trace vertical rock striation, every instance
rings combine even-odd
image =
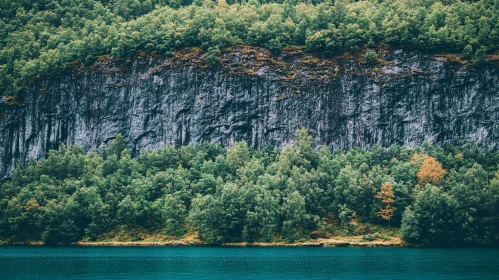
[[[265,143],[280,145],[292,141],[296,128],[306,127],[315,138],[316,144],[325,144],[332,148],[369,147],[375,144],[386,146],[396,144],[415,146],[426,140],[436,143],[470,141],[497,150],[499,141],[499,67],[489,65],[480,69],[453,62],[445,57],[436,57],[413,51],[397,50],[379,53],[381,59],[376,65],[368,65],[360,58],[346,55],[332,59],[311,56],[299,50],[286,50],[278,57],[273,57],[267,50],[243,46],[224,51],[221,66],[209,68],[204,64],[201,53],[197,51],[185,51],[172,58],[143,55],[130,60],[116,61],[109,57],[101,57],[91,68],[68,68],[39,79],[26,87],[23,106],[10,106],[0,115],[0,178],[6,178],[16,163],[44,156],[49,149],[55,149],[62,143],[80,145],[87,149],[100,149],[119,133],[124,136],[132,153],[137,154],[140,150],[168,145],[183,145],[212,141],[228,146],[234,141],[245,140],[252,145],[259,146]]]

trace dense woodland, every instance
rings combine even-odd
[[[380,43],[410,47],[427,51],[453,53],[478,63],[484,61],[486,54],[495,54],[499,49],[499,0],[373,0],[365,1],[343,0],[247,0],[242,1],[224,0],[29,0],[0,0],[0,96],[15,96],[17,101],[24,101],[20,89],[32,79],[78,62],[90,64],[100,55],[110,54],[117,59],[135,55],[137,51],[156,52],[167,55],[186,47],[199,47],[207,51],[207,61],[216,64],[221,48],[242,43],[266,47],[274,52],[291,45],[305,46],[308,50],[334,55],[345,51],[354,52],[376,47]]]
[[[331,150],[324,146],[317,149],[306,130],[302,129],[297,131],[295,142],[280,149],[268,146],[255,151],[244,142],[235,142],[227,151],[217,144],[209,143],[175,148],[168,146],[157,150],[145,151],[136,159],[131,157],[120,135],[104,151],[87,153],[78,146],[61,146],[59,150],[50,151],[47,158],[37,162],[32,159],[26,166],[20,165],[13,171],[12,179],[0,185],[0,239],[12,241],[26,241],[41,240],[47,243],[73,242],[81,239],[97,240],[106,232],[141,228],[150,231],[160,230],[173,239],[180,238],[188,233],[196,233],[203,242],[214,244],[245,241],[276,241],[295,242],[320,237],[330,237],[340,232],[344,235],[364,235],[368,240],[376,237],[379,228],[398,227],[404,239],[412,243],[454,245],[499,245],[499,154],[471,145],[441,147],[428,144],[416,149],[394,146],[387,148],[375,147],[371,149]]]
[[[243,142],[236,142],[227,150],[214,143],[205,143],[195,146],[169,147],[143,152],[133,159],[120,135],[102,152],[88,152],[77,146],[63,146],[58,150],[50,151],[46,159],[17,165],[11,179],[0,184],[0,239],[11,241],[43,241],[47,243],[63,243],[81,240],[98,240],[106,233],[140,228],[149,231],[160,230],[173,239],[195,232],[203,242],[212,244],[246,241],[279,241],[294,242],[337,234],[362,235],[368,240],[374,238],[381,227],[396,227],[408,243],[463,245],[499,245],[499,154],[468,144],[460,146],[435,146],[428,144],[415,149],[398,146],[371,149],[331,150],[324,146],[317,149],[305,129],[297,130],[296,142],[281,149],[270,146],[255,150]],[[365,1],[343,0],[250,0],[244,1],[222,0],[0,0],[0,96],[14,96],[7,100],[23,102],[22,89],[30,80],[79,63],[91,64],[101,55],[111,54],[116,59],[131,57],[142,51],[170,55],[188,46],[206,50],[205,59],[211,65],[217,65],[221,49],[240,44],[262,46],[277,54],[286,46],[301,46],[312,52],[331,55],[353,52],[365,53],[367,61],[376,59],[376,47],[381,44],[455,54],[474,63],[484,63],[487,54],[497,54],[499,47],[499,0],[373,0]]]

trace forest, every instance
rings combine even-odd
[[[295,140],[281,149],[268,145],[255,150],[243,141],[237,142],[227,149],[210,142],[177,148],[168,146],[155,150],[144,151],[136,158],[132,158],[120,134],[103,151],[86,153],[80,146],[61,146],[59,150],[51,150],[45,159],[29,161],[26,165],[19,164],[9,180],[0,184],[0,238],[9,242],[42,241],[46,244],[70,243],[80,240],[99,240],[106,232],[137,229],[159,231],[173,241],[193,231],[205,244],[219,244],[229,242],[271,242],[275,241],[296,242],[338,234],[335,228],[341,228],[344,235],[361,235],[373,239],[381,228],[397,228],[405,241],[414,244],[477,246],[499,245],[499,152],[491,152],[472,144],[438,146],[426,143],[420,148],[393,146],[386,148],[375,146],[370,149],[331,150],[326,146],[317,147],[305,128],[296,132]]]
[[[216,66],[221,48],[241,44],[262,46],[277,54],[284,46],[304,46],[309,51],[329,55],[373,49],[382,43],[387,45],[414,48],[429,52],[442,52],[455,54],[466,60],[476,63],[485,63],[487,54],[496,54],[499,49],[499,2],[495,0],[374,0],[364,1],[342,0],[246,0],[242,1],[226,0],[104,0],[0,0],[0,96],[23,103],[22,89],[32,80],[78,63],[91,64],[97,56],[110,54],[117,59],[132,57],[139,51],[170,55],[183,48],[196,47],[206,51],[206,60]]]

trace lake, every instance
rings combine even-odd
[[[499,279],[499,249],[446,249],[424,248],[365,248],[273,247],[250,248],[246,247],[44,247],[0,246],[0,279],[183,279],[360,279]]]

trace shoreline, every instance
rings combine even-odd
[[[310,241],[299,243],[271,242],[255,242],[251,243],[247,242],[236,242],[217,244],[207,244],[203,242],[190,240],[188,241],[182,240],[162,241],[158,242],[142,241],[97,241],[93,242],[85,241],[80,241],[72,243],[58,244],[51,244],[47,245],[43,242],[0,242],[0,246],[66,246],[89,247],[125,247],[129,246],[148,247],[160,247],[164,246],[179,247],[207,246],[220,247],[428,247],[426,246],[420,246],[406,243],[399,239],[394,239],[387,241],[365,241],[333,239],[320,239],[315,241]]]

